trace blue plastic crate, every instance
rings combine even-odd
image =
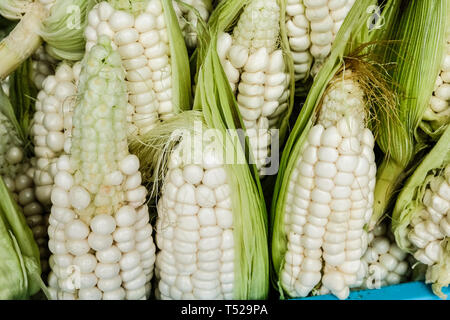
[[[351,292],[347,300],[442,300],[432,293],[431,287],[423,282],[411,282],[402,284],[384,287],[380,289],[367,290],[355,291]],[[323,295],[321,296],[317,296],[298,299],[293,300],[338,300],[334,295]],[[443,289],[443,293],[447,295],[450,301],[450,288],[448,287]]]

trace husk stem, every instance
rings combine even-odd
[[[307,134],[314,124],[318,111],[327,86],[337,73],[345,67],[344,58],[351,57],[353,51],[362,56],[375,51],[377,42],[387,39],[387,30],[390,24],[394,21],[398,13],[400,2],[395,0],[384,2],[384,9],[378,22],[385,21],[385,28],[377,28],[369,29],[368,21],[373,17],[365,10],[372,5],[377,5],[377,1],[365,0],[356,2],[352,8],[339,31],[333,44],[330,56],[325,62],[317,75],[288,139],[282,154],[279,170],[272,200],[269,235],[271,240],[271,283],[278,292],[283,300],[286,296],[279,280],[278,275],[283,267],[283,259],[287,250],[287,236],[284,231],[284,221],[285,201],[287,194],[287,185],[296,162],[300,155],[301,148],[307,138]],[[379,100],[374,96],[374,107],[384,112],[392,112],[390,105],[395,97],[389,91]],[[378,102],[385,100],[389,103],[383,107]],[[379,125],[377,121],[372,121],[375,127]],[[381,76],[383,71],[375,73]],[[372,77],[366,77],[369,82]],[[381,78],[379,83],[385,82]],[[376,111],[374,116],[378,116]],[[376,93],[376,89],[372,94]]]
[[[384,154],[384,159],[381,166],[383,170],[377,177],[374,212],[370,224],[370,231],[388,211],[394,195],[406,176],[406,172],[416,159],[417,154],[429,145],[431,139],[419,131],[422,119],[429,103],[440,68],[445,48],[445,37],[448,9],[448,1],[426,0],[425,1],[411,2],[404,3],[404,10],[398,22],[389,29],[393,40],[399,40],[397,46],[385,49],[385,63],[392,63],[397,66],[391,70],[393,85],[393,90],[397,92],[400,97],[397,107],[398,121],[394,121],[390,116],[381,116],[380,133],[376,141]],[[388,176],[389,172],[398,176]],[[398,170],[393,171],[393,168],[403,168]]]
[[[0,80],[3,80],[11,73],[41,45],[42,41],[38,33],[41,28],[42,20],[47,16],[47,12],[43,6],[38,2],[34,2],[29,7],[27,11],[21,20],[10,34],[0,42]]]

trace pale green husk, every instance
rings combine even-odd
[[[423,201],[423,197],[427,187],[432,179],[436,176],[443,175],[445,167],[450,165],[450,126],[449,125],[437,143],[420,164],[404,185],[397,199],[392,217],[392,227],[395,237],[397,243],[403,250],[411,252],[415,251],[414,247],[410,242],[407,237],[412,219],[424,209]],[[438,264],[428,268],[426,280],[433,283],[433,290],[438,296],[443,297],[441,288],[449,285],[450,281],[449,271],[450,265],[450,247],[448,244],[449,240],[446,238],[442,245],[445,253]]]
[[[17,204],[13,199],[11,194],[0,176],[0,196],[2,200],[0,203],[0,300],[11,299],[27,299],[36,293],[42,288],[46,294],[46,288],[40,276],[41,272],[39,253],[39,249],[33,237],[32,231],[28,226],[24,217]]]
[[[385,158],[379,168],[376,182],[374,212],[369,229],[372,229],[387,210],[394,195],[410,169],[417,161],[416,157],[429,143],[429,137],[424,136],[423,131],[419,130],[424,114],[429,104],[440,69],[445,48],[445,38],[446,26],[450,8],[447,0],[425,0],[405,3],[406,8],[400,19],[391,29],[391,39],[400,41],[392,48],[387,50],[385,59],[386,63],[392,63],[396,66],[392,70],[393,90],[397,91],[400,97],[397,107],[398,120],[388,117],[381,117],[380,133],[377,142],[384,154]]]
[[[23,146],[27,154],[31,156],[33,152],[33,147],[31,141],[30,132],[32,119],[35,111],[35,102],[38,91],[32,79],[33,68],[32,67],[32,59],[29,58],[21,64],[18,69],[9,76],[9,102],[5,101],[5,105],[10,104],[16,117],[13,118],[9,117],[16,128],[16,130],[23,144]],[[7,97],[0,97],[0,101]],[[1,105],[0,108],[4,108]]]
[[[84,30],[87,24],[87,14],[98,0],[57,0],[50,10],[50,14],[43,22],[42,29],[39,33],[47,44],[46,49],[49,54],[58,59],[76,61],[81,60],[84,54],[85,45]]]
[[[318,73],[287,142],[281,158],[280,168],[273,194],[271,212],[271,228],[270,232],[272,263],[272,271],[271,275],[272,283],[283,299],[286,295],[279,280],[279,274],[283,267],[284,256],[287,250],[287,237],[284,226],[284,220],[287,192],[287,186],[300,154],[301,150],[310,130],[314,124],[320,107],[322,98],[329,83],[340,70],[347,67],[343,59],[356,51],[360,54],[367,54],[374,49],[375,41],[381,41],[386,36],[382,28],[368,29],[367,21],[372,18],[366,10],[368,6],[376,4],[374,0],[362,0],[355,3],[344,22],[334,42],[330,56],[326,61]],[[378,23],[384,22],[387,26],[396,18],[399,6],[397,1],[388,1],[383,12],[383,19],[379,19]],[[393,102],[393,97],[389,97],[390,93],[380,89],[379,91],[387,96],[380,95],[380,100],[376,97],[372,97],[375,107],[380,107],[380,110],[389,110],[389,104]],[[356,63],[358,59],[350,58],[347,62],[351,68],[352,63]],[[366,75],[365,85],[370,87],[370,80],[375,81]],[[370,95],[375,95],[378,89],[374,87]],[[374,78],[382,74],[373,74]],[[387,106],[380,106],[384,101]],[[382,78],[379,83],[384,83]],[[377,125],[373,122],[372,127]],[[368,43],[365,47],[360,47]]]

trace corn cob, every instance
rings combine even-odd
[[[124,72],[122,68],[120,55],[111,48],[111,39],[105,36],[101,36],[98,45],[94,46],[84,59],[79,86],[79,99],[74,110],[73,123],[73,136],[69,155],[63,155],[58,160],[54,187],[51,194],[52,206],[49,222],[49,248],[53,254],[50,259],[52,272],[49,276],[49,282],[52,299],[147,299],[150,293],[155,251],[149,219],[148,208],[145,203],[147,191],[141,184],[141,175],[139,171],[139,160],[128,152],[126,114],[127,98]]]
[[[264,167],[268,166],[268,159],[270,155],[270,129],[279,129],[280,118],[288,113],[290,93],[290,77],[284,56],[283,50],[278,48],[280,37],[280,8],[276,0],[252,0],[245,6],[231,35],[225,32],[220,33],[217,45],[219,57],[232,90],[235,94],[245,128],[250,140],[250,145],[254,160],[261,175],[264,175]]]
[[[321,66],[330,53],[332,44],[345,18],[356,0],[333,0],[329,1],[325,0],[287,0],[286,11],[286,28],[289,41],[289,44],[294,62],[295,76],[295,81],[306,80],[309,75],[315,76],[318,72]]]
[[[408,259],[408,254],[399,248],[395,242],[391,233],[387,234],[387,228],[386,224],[381,224],[369,233],[369,244],[367,250],[362,258],[363,269],[360,270],[365,277],[358,282],[358,286],[362,289],[377,289],[389,285],[395,285],[408,280],[411,273],[411,267]]]
[[[231,189],[227,172],[222,160],[212,153],[205,153],[200,163],[185,159],[182,154],[189,147],[182,143],[170,156],[166,181],[162,190],[162,196],[158,203],[157,244],[161,251],[157,255],[156,263],[157,277],[160,281],[157,290],[157,298],[164,299],[234,299],[234,264],[235,258],[233,228],[234,224],[232,208]],[[195,137],[197,145],[203,145],[206,150],[215,148],[199,137]]]
[[[408,234],[408,240],[418,248],[414,255],[416,259],[427,265],[432,265],[437,263],[444,250],[440,244],[445,237],[450,237],[450,198],[448,197],[450,190],[449,181],[450,166],[446,166],[443,176],[432,177],[427,186],[422,200],[424,207],[423,211],[411,223],[411,229]]]
[[[187,53],[179,27],[172,25],[176,18],[170,1],[152,0],[146,1],[139,1],[127,8],[120,10],[114,7],[118,3],[111,1],[113,5],[108,2],[104,1],[95,6],[89,13],[85,35],[87,40],[86,47],[87,52],[94,45],[100,35],[109,35],[113,40],[113,45],[117,48],[123,60],[123,65],[127,71],[126,75],[129,98],[130,127],[129,134],[139,136],[151,130],[159,121],[168,119],[180,110],[190,107],[190,76],[188,68],[189,64]],[[180,62],[183,69],[180,71]]]
[[[33,80],[38,90],[43,90],[42,84],[46,77],[54,73],[54,67],[57,62],[57,60],[50,56],[46,51],[44,46],[40,46],[32,56],[33,62]]]
[[[324,97],[317,123],[312,127],[302,148],[301,156],[297,161],[289,181],[284,218],[285,232],[288,236],[288,247],[284,260],[284,266],[281,272],[281,284],[290,296],[307,296],[321,280],[324,287],[343,300],[348,296],[350,287],[355,285],[361,264],[360,260],[367,247],[367,234],[363,227],[369,220],[372,213],[373,195],[375,184],[376,167],[373,149],[375,141],[370,130],[366,128],[365,93],[355,79],[351,71],[345,71],[334,79]]]
[[[36,195],[40,202],[49,207],[51,204],[50,197],[54,178],[57,170],[56,165],[58,157],[70,149],[70,141],[72,122],[72,115],[76,96],[78,80],[81,69],[81,64],[77,63],[72,67],[66,62],[62,62],[57,68],[54,75],[48,76],[43,82],[43,88],[38,94],[36,104],[36,111],[34,115],[33,124],[31,132],[34,140],[34,149],[37,161],[33,179],[36,186]]]

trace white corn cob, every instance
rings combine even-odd
[[[100,35],[108,35],[112,40],[123,60],[123,65],[126,70],[126,77],[129,95],[128,118],[130,123],[129,134],[143,135],[150,130],[161,120],[167,119],[173,115],[171,70],[168,32],[161,3],[161,0],[150,0],[145,11],[136,17],[124,11],[116,10],[107,2],[102,2],[94,7],[89,14],[85,34],[87,41],[86,46],[87,52],[94,45]]]
[[[80,76],[80,100],[74,111],[73,122],[73,137],[69,155],[63,155],[58,160],[54,187],[51,196],[53,204],[49,221],[49,248],[53,254],[50,260],[52,271],[49,277],[50,291],[53,299],[147,299],[150,293],[155,257],[155,246],[152,239],[152,228],[149,222],[148,208],[145,203],[147,191],[141,184],[141,175],[139,171],[139,160],[128,152],[126,115],[127,101],[125,78],[119,54],[111,49],[109,37],[100,37],[100,44],[92,48],[85,58],[84,68]]]
[[[422,200],[424,208],[420,214],[412,220],[411,225],[412,227],[408,234],[408,239],[418,250],[414,252],[414,257],[419,261],[429,266],[431,266],[439,262],[444,250],[441,245],[444,239],[450,237],[450,165],[447,165],[442,176],[433,177],[427,186]]]
[[[450,119],[450,30],[447,34],[446,47],[446,51],[444,55],[444,60],[442,66],[441,71],[436,81],[436,86],[429,104],[428,108],[425,113],[424,118],[427,120],[432,120],[438,118]]]
[[[196,29],[198,21],[197,15],[192,11],[182,6],[178,5],[177,1],[173,1],[173,6],[179,21],[180,27],[184,36],[187,47],[192,49],[197,46],[197,29]],[[183,2],[195,8],[198,12],[201,18],[207,23],[209,17],[212,6],[210,0],[183,0]]]
[[[234,273],[234,253],[233,218],[231,198],[231,190],[224,164],[214,151],[203,152],[203,159],[191,159],[186,154],[187,143],[183,140],[172,153],[169,159],[169,167],[162,190],[162,195],[157,205],[158,213],[158,218],[156,226],[156,239],[157,245],[160,250],[157,255],[155,274],[158,280],[156,295],[157,299],[233,299]],[[217,150],[212,143],[195,136],[194,146],[203,146],[203,150]]]
[[[47,261],[48,256],[46,228],[46,224],[43,207],[36,199],[32,177],[34,169],[35,159],[28,159],[25,155],[22,145],[13,126],[7,118],[0,111],[0,174],[9,190],[12,192],[18,204],[22,207],[27,223],[31,229],[36,241],[39,246],[42,266],[42,271],[46,272],[48,268]]]
[[[369,244],[367,250],[362,258],[363,269],[361,271],[359,287],[363,289],[377,289],[384,286],[396,284],[407,281],[411,271],[410,265],[408,261],[408,254],[399,248],[395,242],[391,234],[387,235],[386,225],[383,224],[376,227],[369,235]]]
[[[44,46],[41,46],[32,56],[33,64],[32,62],[33,70],[33,81],[36,86],[37,90],[42,90],[43,88],[42,84],[46,77],[54,73],[54,67],[57,62],[57,60],[50,56],[46,51]]]
[[[55,74],[47,77],[43,82],[43,88],[38,94],[36,104],[36,111],[33,120],[33,125],[31,131],[34,142],[34,149],[37,160],[37,165],[34,175],[34,182],[36,186],[36,195],[40,202],[47,206],[51,205],[50,198],[54,177],[56,173],[56,162],[58,158],[64,151],[70,150],[70,139],[72,123],[72,114],[76,96],[78,79],[81,68],[81,64],[77,63],[72,67],[64,61],[57,68]]]
[[[258,169],[262,172],[270,153],[270,129],[274,129],[280,116],[287,110],[289,93],[289,77],[287,73],[282,50],[277,48],[279,40],[279,14],[280,8],[275,0],[254,0],[247,5],[240,17],[237,25],[233,31],[233,36],[223,32],[218,38],[217,47],[219,57],[232,89],[236,94],[238,105],[247,133],[250,138],[250,145]]]
[[[356,0],[287,0],[286,13],[286,28],[294,63],[296,81],[306,79],[309,74],[316,75],[325,59],[330,53],[332,44],[345,18]]]
[[[365,103],[364,94],[357,82],[352,80],[351,70],[337,77],[325,95],[317,123],[311,129],[303,147],[302,155],[298,160],[288,187],[285,221],[286,234],[288,235],[288,245],[281,277],[282,287],[293,297],[305,297],[321,282],[323,288],[327,289],[342,300],[349,295],[349,288],[356,284],[358,272],[362,268],[361,259],[367,247],[367,234],[363,227],[371,218],[376,170],[374,155],[374,138],[370,130],[365,127]]]

